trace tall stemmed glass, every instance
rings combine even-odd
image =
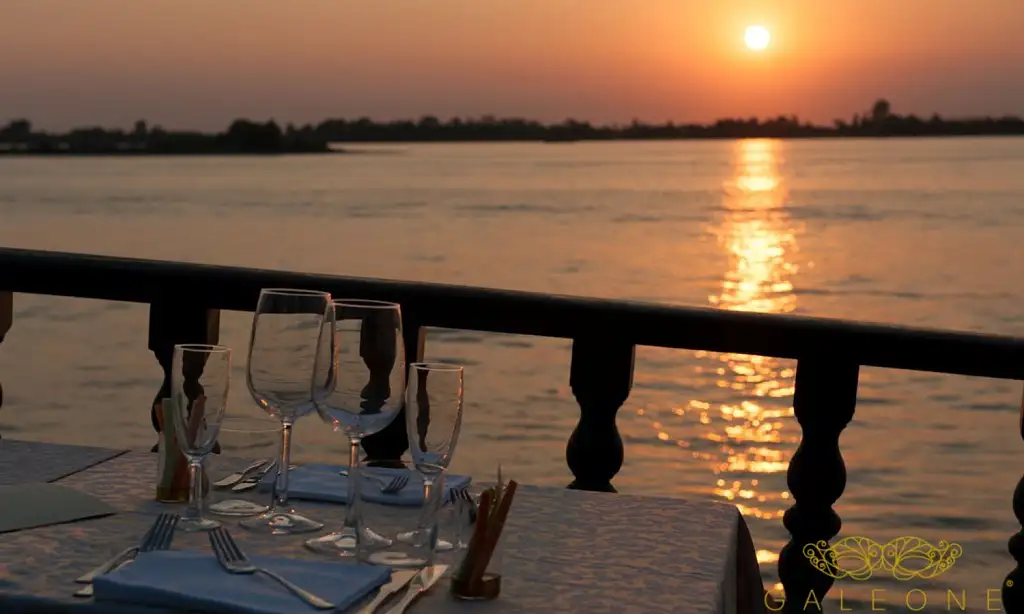
[[[359,299],[340,299],[333,302],[333,322],[325,322],[320,338],[313,381],[313,397],[317,411],[324,421],[347,436],[349,444],[348,488],[346,516],[341,530],[305,542],[310,550],[341,556],[355,556],[357,551],[357,528],[360,479],[359,466],[359,446],[364,437],[381,431],[392,422],[401,410],[405,391],[405,359],[400,305],[394,303]]]
[[[405,406],[407,431],[411,455],[417,470],[422,474],[424,487],[424,516],[421,521],[420,529],[428,531],[435,548],[438,546],[434,497],[440,495],[433,492],[434,484],[450,465],[460,432],[463,410],[463,397],[464,371],[462,366],[440,363],[411,363],[409,371],[409,381]],[[399,539],[403,541],[416,539],[416,535],[400,534]],[[450,549],[452,545],[446,544],[446,549]]]
[[[265,513],[243,520],[239,525],[250,530],[278,535],[317,531],[324,525],[299,514],[288,504],[288,482],[291,448],[291,434],[294,421],[314,411],[310,382],[313,373],[319,335],[326,319],[333,318],[330,294],[326,292],[289,289],[263,289],[253,319],[247,367],[247,384],[252,397],[262,409],[282,422],[282,438],[275,485],[270,509]]]
[[[231,368],[231,353],[229,348],[213,345],[183,344],[174,346],[172,360],[171,383],[171,401],[174,405],[173,426],[178,445],[188,461],[190,484],[189,504],[178,525],[183,531],[208,531],[220,526],[220,522],[202,517],[203,491],[202,466],[204,457],[213,449],[226,410]]]

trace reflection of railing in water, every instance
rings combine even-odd
[[[1024,339],[897,327],[735,310],[678,307],[477,288],[353,278],[228,267],[0,248],[0,331],[12,314],[11,293],[43,294],[150,304],[149,346],[166,372],[174,343],[215,343],[219,335],[219,310],[253,311],[261,287],[323,288],[336,296],[396,301],[402,304],[407,359],[421,360],[426,326],[573,339],[569,383],[581,409],[580,419],[568,442],[565,458],[575,478],[572,488],[608,490],[623,461],[623,446],[614,420],[631,389],[635,345],[797,360],[792,407],[803,437],[788,467],[788,484],[794,500],[783,521],[791,536],[779,559],[779,573],[787,595],[786,611],[800,611],[812,589],[817,597],[826,594],[834,580],[814,569],[801,551],[804,545],[834,538],[841,524],[832,507],[845,489],[846,471],[837,440],[855,412],[859,366],[868,366],[1024,380]],[[1011,551],[1018,564],[1004,585],[1003,602],[1008,612],[1024,612],[1024,529],[1011,540]],[[367,452],[376,457],[396,457],[406,449],[404,424],[400,421],[365,441]],[[1014,493],[1014,509],[1024,526],[1024,478]]]

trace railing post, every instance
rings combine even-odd
[[[13,293],[0,291],[0,343],[2,343],[6,334],[11,328],[13,320]],[[3,391],[2,382],[0,382],[0,408],[2,408],[3,402]]]
[[[170,394],[173,349],[176,344],[192,343],[197,344],[217,344],[219,339],[220,310],[206,308],[189,300],[187,293],[183,291],[181,297],[161,296],[150,303],[149,322],[148,347],[154,354],[164,373],[163,381],[151,407],[151,420],[155,431],[160,431],[156,410],[162,399],[169,398]]]
[[[573,339],[570,373],[570,387],[580,407],[580,420],[569,439],[566,450],[567,463],[575,478],[568,488],[595,491],[616,492],[610,482],[622,466],[624,454],[622,440],[616,425],[616,414],[628,398],[633,381],[635,346],[625,341],[595,336]]]
[[[1005,577],[1001,592],[1003,610],[1009,614],[1014,614],[1024,611],[1024,476],[1018,482],[1014,491],[1012,501],[1012,509],[1021,529],[1008,540],[1008,549],[1016,563],[1016,567]],[[1022,396],[1020,412],[1019,430],[1021,438],[1024,439],[1024,396]]]
[[[841,529],[841,519],[832,507],[844,491],[847,477],[845,465],[839,447],[839,437],[854,415],[857,394],[859,366],[855,363],[822,354],[802,358],[797,365],[794,400],[794,412],[802,431],[801,441],[790,462],[787,477],[788,487],[795,502],[785,513],[783,522],[792,537],[780,552],[779,571],[785,594],[784,612],[807,614],[821,610],[821,604],[835,579],[816,568],[805,553],[810,545],[825,551],[829,542]]]
[[[368,461],[380,463],[394,462],[399,460],[408,448],[408,440],[405,422],[405,411],[404,407],[392,422],[383,430],[362,440],[362,445]],[[407,364],[423,360],[425,345],[426,327],[422,326],[421,321],[413,310],[403,309],[403,340],[406,359]]]

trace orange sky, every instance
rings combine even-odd
[[[495,114],[559,120],[569,116],[597,121],[651,120],[708,121],[720,117],[792,113],[823,123],[869,108],[875,97],[889,97],[896,112],[964,114],[1024,114],[1024,0],[120,0],[29,0],[4,2],[0,9],[0,120],[24,115],[49,130],[84,124],[127,125],[139,117],[174,128],[221,128],[236,116],[299,122],[364,115],[377,118]],[[770,28],[773,46],[762,55],[746,51],[742,42],[744,27],[757,23]]]

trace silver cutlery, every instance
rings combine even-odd
[[[416,598],[433,586],[443,575],[448,568],[448,565],[434,565],[421,569],[413,579],[409,588],[401,600],[385,613],[387,614],[403,614]]]
[[[469,502],[470,503],[474,502],[473,498],[467,487],[462,487],[448,490],[447,503]]]
[[[92,581],[97,577],[117,570],[131,563],[139,553],[169,549],[174,537],[174,532],[180,517],[175,513],[161,513],[145,536],[140,546],[128,549],[109,561],[75,580],[80,583],[87,583],[87,585],[73,594],[77,597],[91,597],[94,591]]]
[[[100,575],[107,573],[127,558],[134,555],[139,551],[141,546],[131,546],[123,551],[80,577],[76,578],[75,582],[85,584],[91,583],[94,578]],[[145,544],[153,535],[155,531],[169,521],[169,517],[176,515],[169,513],[161,513],[156,519],[151,527],[147,531],[140,544]]]
[[[408,475],[403,474],[394,477],[390,482],[382,487],[381,492],[384,494],[396,494],[405,488],[409,481]]]
[[[362,472],[359,475],[364,478],[376,481],[381,487],[382,494],[394,494],[399,492],[405,488],[409,481],[408,475],[404,473],[395,476],[389,479],[383,476]],[[344,477],[349,477],[348,469],[342,469],[338,474]]]
[[[273,461],[270,459],[263,459],[254,462],[241,471],[229,475],[211,484],[217,488],[227,488],[239,483],[246,479],[251,473],[263,467],[268,463]]]
[[[357,614],[374,614],[378,607],[391,596],[399,591],[407,585],[419,572],[418,570],[394,570],[391,576],[391,580],[386,584],[380,588],[375,598],[363,608]]]
[[[251,475],[248,478],[232,487],[232,492],[244,492],[256,488],[265,476],[277,465],[276,461],[272,461],[269,465],[256,474]],[[289,471],[294,470],[299,466],[295,465],[289,465]]]
[[[234,574],[250,574],[261,573],[273,579],[310,605],[318,609],[326,610],[335,608],[333,604],[296,585],[279,575],[269,570],[256,567],[240,549],[224,527],[218,527],[209,533],[209,541],[219,563],[228,572]]]
[[[454,489],[449,492],[449,503],[453,503],[456,507],[457,513],[460,517],[465,517],[471,525],[476,523],[476,514],[477,516],[476,502],[468,487],[465,486],[458,489]]]

